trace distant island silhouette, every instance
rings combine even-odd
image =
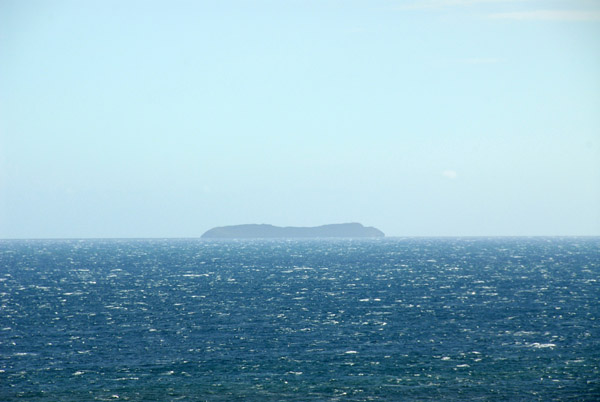
[[[383,237],[385,236],[383,232],[373,227],[366,227],[359,223],[343,223],[341,224],[331,224],[315,227],[279,227],[267,224],[250,224],[216,227],[209,230],[202,235],[201,238],[222,239],[239,239],[262,238],[333,238],[337,237],[344,238],[364,238]]]

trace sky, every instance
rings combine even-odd
[[[134,0],[40,1],[0,0],[0,238],[198,237],[211,227],[247,223],[266,223],[283,226],[310,226],[354,221],[379,228],[389,236],[505,236],[600,235],[600,0],[370,0],[138,1]]]

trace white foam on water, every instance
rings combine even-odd
[[[556,344],[550,343],[541,343],[535,342],[533,343],[528,345],[529,347],[536,348],[552,348],[556,347]]]

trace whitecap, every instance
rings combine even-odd
[[[551,348],[556,347],[556,344],[550,343],[541,343],[535,342],[533,343],[528,345],[529,347],[536,348]]]

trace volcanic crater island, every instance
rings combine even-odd
[[[366,227],[359,223],[344,223],[340,224],[331,224],[314,227],[280,227],[267,224],[248,224],[218,227],[213,228],[204,233],[200,238],[211,239],[255,239],[278,238],[376,238],[385,236],[383,232],[376,228],[372,227]]]

